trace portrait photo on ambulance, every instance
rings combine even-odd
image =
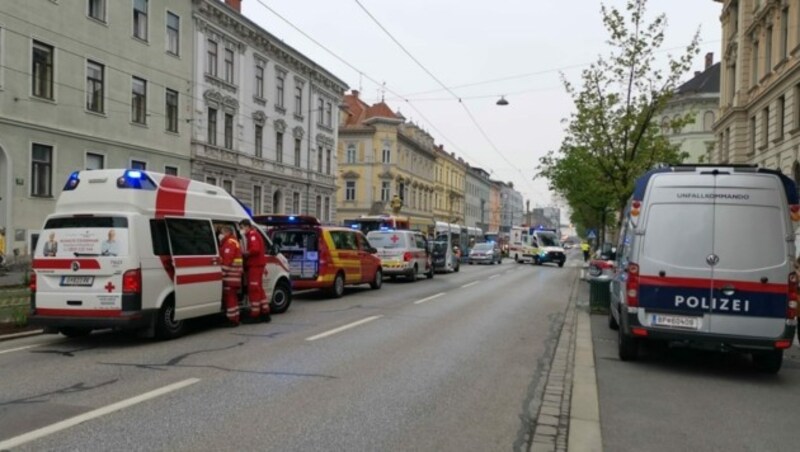
[[[763,372],[776,373],[782,366],[784,350],[792,345],[797,326],[798,289],[796,267],[795,233],[800,222],[800,208],[796,183],[779,172],[750,165],[687,165],[658,168],[650,171],[637,180],[623,217],[617,249],[616,273],[611,283],[611,304],[608,318],[609,328],[618,329],[618,354],[623,361],[639,358],[640,345],[656,342],[728,352],[749,353],[755,367]]]
[[[249,222],[250,214],[240,202],[221,188],[201,182],[160,173],[120,169],[76,171],[69,178],[56,203],[55,211],[45,219],[32,261],[30,322],[45,328],[46,332],[63,334],[71,337],[88,335],[95,330],[132,330],[144,336],[168,339],[181,335],[190,319],[206,316],[226,317],[230,326],[238,326],[240,315],[268,321],[269,313],[285,313],[291,302],[291,287],[287,261],[276,251],[262,230],[253,227],[248,240],[261,246],[248,251],[239,223]],[[249,302],[254,293],[258,295],[255,303]]]

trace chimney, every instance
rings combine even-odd
[[[352,95],[357,99],[359,98],[359,94],[360,94],[358,90],[353,89],[352,91]]]
[[[236,12],[241,13],[241,1],[243,0],[225,0],[226,5],[235,10]]]
[[[713,52],[710,52],[705,55],[705,68],[706,70],[710,68],[713,64],[714,54]]]

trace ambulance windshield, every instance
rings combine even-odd
[[[37,241],[35,254],[37,258],[67,258],[99,256],[114,257],[128,256],[128,220],[124,217],[75,216],[75,217],[52,218],[47,221],[43,232]]]

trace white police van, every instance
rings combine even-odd
[[[181,335],[185,319],[222,313],[222,273],[218,250],[217,228],[225,225],[237,230],[237,222],[250,216],[248,211],[234,198],[219,187],[180,177],[136,170],[109,169],[75,172],[70,177],[57,201],[55,212],[47,217],[34,254],[30,322],[69,336],[85,335],[96,329],[137,329],[146,335],[169,338]],[[275,312],[284,312],[292,301],[287,261],[273,249],[266,236],[268,265],[263,284]],[[248,308],[243,294],[243,308]]]
[[[754,364],[765,372],[777,372],[782,364],[783,350],[791,346],[797,322],[797,281],[793,268],[795,252],[794,231],[800,220],[800,208],[797,189],[793,181],[779,172],[748,165],[692,165],[654,169],[638,179],[626,212],[618,246],[617,273],[612,281],[609,327],[619,328],[618,353],[622,360],[636,359],[641,340],[659,340],[715,349],[744,351],[752,354]]]

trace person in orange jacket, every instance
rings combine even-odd
[[[223,226],[220,230],[221,234],[220,245],[220,253],[223,277],[222,283],[223,287],[223,305],[225,309],[227,318],[230,326],[238,326],[240,321],[239,314],[238,292],[241,285],[243,270],[243,258],[241,248],[239,242],[233,232],[233,228],[229,226]]]
[[[245,256],[244,265],[247,273],[248,285],[248,296],[251,308],[250,313],[250,318],[260,318],[268,323],[271,319],[269,303],[263,288],[263,277],[266,266],[266,253],[264,240],[260,232],[251,224],[249,220],[245,219],[239,223],[245,242]]]

